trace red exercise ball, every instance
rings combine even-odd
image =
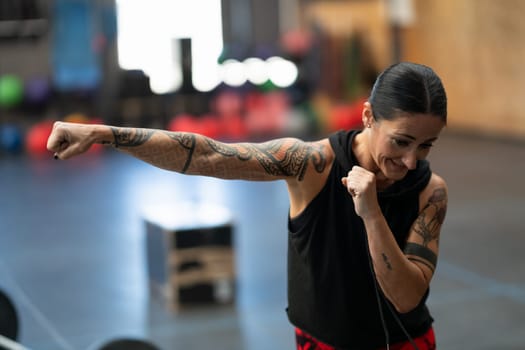
[[[240,93],[233,91],[225,91],[218,94],[215,99],[212,108],[218,115],[222,116],[227,115],[238,114],[242,113],[243,106],[243,102]]]
[[[50,121],[44,121],[33,125],[28,131],[25,140],[25,144],[26,150],[30,155],[37,156],[49,155],[50,152],[47,149],[47,142],[48,138],[52,131],[54,122]]]
[[[361,99],[349,104],[342,104],[332,107],[332,108],[329,114],[329,129],[333,131],[342,130],[357,129],[362,127],[362,116],[363,104],[367,101]]]
[[[212,138],[216,138],[220,137],[222,133],[222,129],[218,119],[215,115],[208,114],[200,117],[198,122],[200,129],[200,134]]]
[[[195,133],[213,138],[216,138],[220,136],[222,131],[218,120],[215,115],[209,114],[198,117],[193,116],[189,114],[179,114],[172,118],[168,126],[168,130],[172,131],[183,132],[188,132]]]
[[[199,130],[195,117],[189,114],[178,114],[171,119],[167,127],[169,131],[190,132],[198,132]]]
[[[220,122],[222,126],[222,136],[228,140],[234,141],[238,141],[246,139],[248,135],[248,131],[242,116],[239,114],[234,114],[230,115],[225,115],[220,118]]]

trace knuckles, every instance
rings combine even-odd
[[[375,175],[371,172],[365,169],[358,166],[354,166],[348,173],[347,175],[348,179],[353,179],[354,181],[358,181],[367,184],[373,184],[375,181]]]

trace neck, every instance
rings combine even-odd
[[[381,171],[371,154],[369,143],[369,129],[364,129],[361,133],[357,134],[353,141],[352,148],[353,153],[356,158],[358,164],[365,169],[374,173],[376,177],[376,187],[378,191],[382,191],[394,183],[395,181],[387,178]]]
[[[368,129],[366,129],[356,135],[353,141],[352,148],[353,153],[359,165],[360,166],[374,173],[375,174],[379,174],[380,170],[372,156],[370,150],[369,144]]]

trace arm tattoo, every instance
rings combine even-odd
[[[141,129],[131,128],[133,129],[126,128],[122,128],[110,127],[113,134],[115,147],[132,147],[139,146],[143,144],[150,139],[154,132],[153,130]]]
[[[393,268],[389,260],[387,255],[384,253],[382,253],[382,257],[384,262],[385,263],[387,268],[389,269],[387,270],[393,270]]]
[[[196,145],[196,135],[187,133],[178,133],[166,132],[166,135],[171,139],[177,142],[184,148],[188,151],[188,156],[184,165],[180,173],[186,173],[186,172],[190,165]]]
[[[284,140],[275,140],[260,144],[240,144],[239,148],[216,142],[210,139],[205,139],[214,152],[226,157],[235,157],[242,161],[247,161],[255,158],[264,169],[267,174],[278,176],[292,176],[297,177],[299,181],[303,180],[309,161],[311,160],[316,171],[320,173],[326,168],[326,160],[322,150],[322,146],[316,147],[300,141],[295,141],[291,146]],[[284,156],[276,156],[283,152]]]
[[[409,255],[408,258],[410,260],[422,263],[428,267],[433,273],[436,267],[437,261],[437,255],[430,249],[422,245],[411,242],[408,242],[405,247],[404,251],[405,255]]]
[[[206,137],[200,139],[198,134],[164,131],[160,131],[185,150],[187,155],[181,154],[183,163],[180,173],[186,173],[194,161],[196,154],[210,154],[214,153],[225,158],[235,158],[242,162],[254,159],[262,166],[266,174],[277,176],[295,176],[299,181],[303,180],[310,161],[315,169],[319,174],[325,170],[327,161],[323,152],[323,146],[290,139],[279,139],[259,144],[245,143],[232,145],[221,143]],[[159,130],[135,128],[124,128],[110,127],[114,137],[114,147],[136,147],[144,144]],[[209,149],[197,150],[209,146]],[[196,164],[197,169],[202,165]]]
[[[158,130],[134,128],[124,128],[110,127],[114,137],[114,147],[134,147],[142,145],[148,141]],[[186,172],[191,162],[196,145],[196,135],[187,133],[162,132],[171,139],[179,143],[182,147],[188,151],[188,155],[184,165],[181,171],[182,173]]]
[[[425,207],[416,220],[414,231],[422,237],[423,241],[423,246],[427,247],[430,242],[439,238],[439,228],[444,222],[446,211],[446,192],[444,188],[439,188],[434,191]],[[429,212],[428,208],[434,209]],[[429,219],[426,215],[432,216]]]

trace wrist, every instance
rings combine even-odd
[[[381,212],[379,213],[371,214],[367,216],[362,218],[368,236],[372,235],[373,236],[377,235],[377,233],[385,232],[385,230],[388,230],[388,225],[382,213]]]
[[[94,143],[96,143],[106,145],[110,145],[116,147],[119,145],[116,142],[115,136],[113,132],[111,127],[104,125],[95,125],[97,124],[93,125],[93,129],[91,131],[91,136]]]
[[[383,220],[385,218],[384,217],[379,207],[376,208],[378,209],[372,209],[365,212],[360,215],[361,219],[366,222],[375,222],[379,220]]]

